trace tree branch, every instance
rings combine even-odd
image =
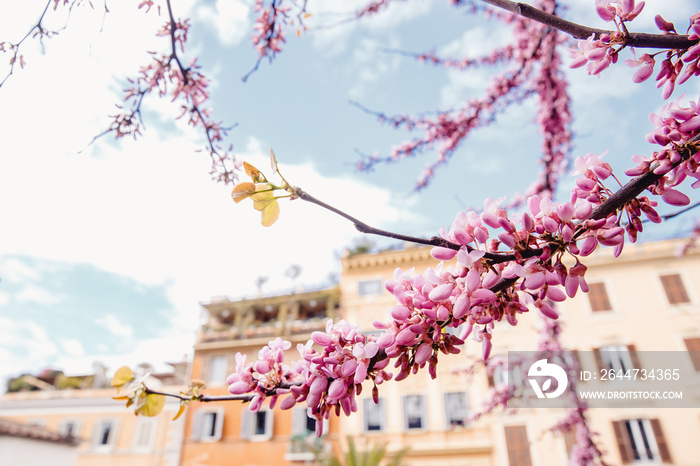
[[[603,34],[613,34],[617,31],[587,27],[545,12],[526,4],[507,0],[481,0],[494,6],[533,20],[545,25],[555,28],[577,39],[586,39],[592,35],[598,38]],[[688,35],[668,35],[644,33],[629,33],[626,38],[625,45],[641,48],[680,49],[688,49],[699,41],[688,39]]]

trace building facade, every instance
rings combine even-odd
[[[399,383],[389,382],[381,386],[379,404],[375,406],[368,394],[363,393],[360,414],[341,421],[341,434],[359,437],[358,444],[387,443],[391,452],[409,448],[406,464],[444,466],[486,465],[505,466],[567,464],[573,441],[573,435],[555,435],[549,430],[567,415],[566,409],[521,409],[510,415],[499,411],[470,423],[469,418],[507,377],[500,373],[488,374],[485,369],[466,375],[463,368],[480,359],[481,344],[467,340],[460,355],[440,357],[436,381],[420,372]],[[663,241],[627,246],[619,259],[603,249],[587,259],[589,291],[563,303],[558,307],[563,328],[561,340],[568,349],[579,351],[581,369],[592,371],[602,368],[644,367],[643,355],[650,351],[673,351],[673,357],[690,377],[688,390],[683,393],[688,406],[700,406],[700,253],[693,251],[682,257],[675,256],[680,241]],[[588,409],[591,425],[609,462],[615,464],[657,463],[684,465],[700,464],[697,447],[690,439],[700,438],[700,409],[655,408],[653,401],[643,408]],[[395,300],[383,287],[384,280],[392,279],[394,268],[414,268],[420,272],[436,265],[429,248],[410,248],[403,250],[349,256],[342,259],[343,271],[340,279],[343,317],[367,332],[374,332],[372,320],[386,320]],[[533,312],[520,316],[518,326],[499,325],[494,332],[492,358],[504,357],[509,351],[535,350],[540,333],[541,317]]]
[[[0,456],[4,465],[22,465],[49,464],[57,466],[75,466],[77,459],[77,447],[81,442],[73,436],[59,434],[39,425],[24,424],[6,419],[0,419]]]
[[[225,381],[235,368],[235,353],[246,355],[248,361],[256,361],[258,351],[277,336],[291,342],[292,346],[285,356],[286,360],[298,359],[299,355],[296,349],[297,343],[306,343],[311,332],[324,329],[328,319],[339,319],[340,296],[338,287],[326,289],[232,301],[226,298],[203,304],[209,321],[200,329],[195,346],[192,367],[192,377],[207,382],[206,395],[229,395]],[[316,452],[338,450],[338,419],[331,419],[324,428],[325,435],[320,439],[315,438],[315,420],[307,416],[306,409],[297,407],[287,411],[268,409],[267,401],[258,413],[251,413],[247,405],[239,402],[222,401],[207,403],[193,403],[187,411],[182,458],[182,466],[235,464],[245,466],[313,464]]]
[[[83,466],[178,466],[180,459],[184,419],[172,420],[179,408],[179,404],[171,398],[167,401],[162,414],[156,417],[135,416],[132,410],[125,408],[124,403],[113,399],[116,394],[113,388],[59,388],[46,382],[42,384],[30,377],[35,389],[6,393],[0,400],[0,418],[10,421],[45,428],[66,438],[76,439],[79,443],[73,450],[74,460],[70,465]],[[150,388],[176,393],[183,389],[182,382],[187,372],[187,363],[175,363],[175,373],[155,374],[145,381]],[[10,464],[41,464],[30,462]]]

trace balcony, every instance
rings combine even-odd
[[[287,450],[284,456],[285,460],[293,462],[304,462],[313,461],[319,455],[324,455],[331,454],[332,450],[332,445],[323,438],[317,438],[313,432],[308,434],[292,436],[287,446]]]

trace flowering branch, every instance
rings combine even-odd
[[[617,31],[599,29],[577,24],[524,3],[507,0],[480,0],[486,3],[556,29],[568,34],[577,39],[586,39],[592,35],[597,39],[604,35],[613,35]],[[671,35],[640,33],[628,33],[625,39],[627,45],[639,48],[688,49],[699,42],[691,39],[686,35]]]
[[[170,52],[157,58],[155,52],[151,52],[153,59],[150,65],[141,68],[139,76],[135,79],[128,79],[133,86],[125,90],[124,102],[132,101],[131,108],[112,116],[113,121],[109,128],[95,138],[108,133],[114,133],[117,139],[131,134],[135,138],[141,134],[141,105],[146,94],[157,90],[160,96],[171,94],[173,102],[180,98],[183,102],[180,107],[181,112],[178,118],[188,115],[188,122],[191,126],[203,129],[207,142],[207,150],[212,162],[210,174],[217,181],[225,183],[233,183],[237,177],[234,171],[237,162],[231,153],[231,147],[224,149],[221,144],[231,127],[224,127],[221,122],[216,122],[210,119],[210,110],[202,107],[209,97],[208,87],[209,81],[199,70],[196,60],[192,60],[189,66],[185,66],[178,53],[178,49],[184,53],[189,25],[188,20],[176,20],[172,8],[170,0],[165,0],[169,19],[157,35],[169,37],[170,43]],[[139,7],[151,8],[153,2],[142,2]]]

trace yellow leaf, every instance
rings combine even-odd
[[[111,382],[111,386],[119,389],[125,384],[133,379],[133,371],[127,366],[123,366],[116,371]]]
[[[255,193],[255,185],[250,182],[243,182],[238,184],[233,188],[231,196],[235,203],[238,203],[243,200]]]
[[[153,417],[158,415],[162,411],[165,404],[166,398],[164,395],[156,394],[150,394],[146,396],[146,399],[142,406],[136,409],[136,413],[149,417]]]
[[[309,13],[305,13],[303,17],[305,19],[307,19],[311,17],[312,15]]]
[[[253,205],[256,210],[260,211],[264,209],[268,204],[272,202],[276,202],[272,188],[270,184],[265,183],[263,184],[256,184],[255,187],[256,192],[250,196],[253,201]]]
[[[274,196],[271,185],[267,184],[256,184],[256,193],[250,197],[254,202],[253,207],[262,213],[262,225],[268,227],[275,223],[279,217],[280,208],[276,198]]]
[[[253,181],[254,182],[265,181],[265,178],[259,170],[250,164],[246,162],[243,162],[243,164],[245,171],[248,176],[250,176]]]
[[[183,413],[185,410],[186,406],[186,402],[184,401],[185,400],[181,401],[179,410],[178,411],[174,418],[172,420],[174,421],[178,419]]]
[[[274,201],[269,203],[262,209],[262,226],[268,227],[275,223],[278,220],[280,211],[279,203],[275,199]]]

